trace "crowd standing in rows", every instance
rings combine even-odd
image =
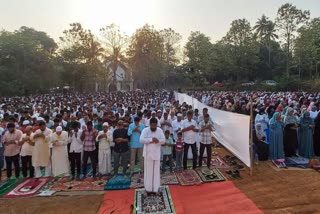
[[[286,157],[297,156],[301,156],[309,159],[315,156],[320,156],[320,116],[319,112],[320,104],[320,93],[292,92],[219,92],[212,93],[206,92],[195,92],[190,94],[204,103],[212,107],[231,112],[250,115],[252,104],[255,131],[254,140],[257,145],[260,160],[265,160],[269,159],[283,162]]]
[[[86,178],[89,158],[92,169],[93,178],[99,175],[117,175],[121,173],[127,176],[132,176],[134,172],[136,163],[139,164],[140,173],[145,179],[145,187],[148,192],[156,192],[160,184],[160,176],[156,171],[165,171],[168,162],[169,171],[187,169],[187,161],[189,146],[193,155],[193,167],[202,166],[203,153],[207,148],[208,160],[206,164],[210,168],[212,138],[211,133],[214,129],[212,121],[207,113],[207,109],[202,109],[204,114],[200,115],[198,110],[193,111],[191,106],[184,103],[180,104],[174,100],[173,93],[164,91],[146,92],[137,91],[122,93],[100,93],[83,95],[79,94],[55,94],[36,96],[4,98],[0,100],[1,105],[0,112],[1,123],[0,134],[1,138],[0,149],[0,169],[3,169],[3,158],[6,164],[7,179],[12,178],[12,165],[14,165],[16,179],[20,177],[20,165],[22,165],[23,177],[42,177],[41,168],[45,168],[45,176],[70,176],[70,179],[81,179]],[[196,141],[200,142],[200,155],[198,160]],[[163,163],[160,168],[160,161],[162,156]],[[121,165],[122,171],[118,172]]]

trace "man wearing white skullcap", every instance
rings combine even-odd
[[[98,152],[99,157],[98,158],[99,162],[98,165],[99,163],[98,169],[99,167],[99,173],[103,175],[110,174],[112,169],[111,166],[111,150],[110,145],[113,140],[112,133],[109,129],[109,125],[107,122],[103,123],[103,130],[99,132],[95,140],[99,142],[99,154]]]
[[[56,129],[55,133],[52,134],[50,140],[51,145],[52,143],[52,170],[53,176],[57,176],[62,175],[68,176],[69,174],[69,165],[67,149],[68,139],[68,134],[65,130],[64,132],[61,126],[57,126]]]

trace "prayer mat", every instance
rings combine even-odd
[[[179,182],[176,176],[173,172],[165,172],[160,175],[161,181],[161,185],[175,185],[179,184]]]
[[[131,177],[131,181],[130,188],[134,189],[137,188],[143,188],[144,186],[144,176],[139,174],[135,174]]]
[[[175,211],[173,203],[170,192],[168,186],[161,186],[158,191],[160,192],[155,195],[147,195],[147,192],[143,189],[136,189],[135,194],[134,213],[137,214],[171,214],[175,213]]]
[[[111,190],[128,189],[130,187],[131,179],[127,177],[122,175],[119,175],[114,177],[110,179],[109,179],[105,185],[104,190]]]
[[[286,157],[285,164],[288,166],[303,168],[308,168],[309,166],[309,159],[299,156],[293,156],[291,157]]]
[[[8,180],[5,180],[0,182],[0,197],[1,197],[15,186],[17,182],[16,179],[12,179]]]
[[[218,156],[215,156],[211,158],[211,166],[215,168],[224,169],[230,168],[230,167],[223,159]],[[203,164],[206,164],[206,160],[203,160]]]
[[[105,176],[101,177],[96,177],[96,179],[94,182],[93,178],[87,178],[83,180],[78,181],[76,180],[70,180],[70,178],[69,177],[65,177],[58,180],[50,189],[50,190],[55,191],[100,191],[104,190],[104,187],[109,177],[108,176]]]
[[[180,184],[183,185],[194,185],[201,184],[202,182],[198,174],[193,170],[184,170],[180,172],[175,172],[175,174],[178,179]]]
[[[204,168],[196,169],[196,170],[203,182],[216,182],[223,181],[227,180],[223,174],[217,169],[213,168],[214,169],[209,169],[206,167],[202,167]]]
[[[41,177],[39,178],[29,178],[25,179],[12,190],[3,196],[6,198],[23,197],[29,196],[32,196],[38,193],[39,190],[47,183],[51,180],[51,177]]]

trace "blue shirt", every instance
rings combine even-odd
[[[128,136],[130,136],[130,147],[133,148],[142,148],[143,146],[143,145],[140,141],[140,136],[142,131],[145,127],[143,123],[139,123],[139,128],[140,132],[133,132],[133,130],[136,126],[135,123],[131,123],[129,126],[128,131]]]

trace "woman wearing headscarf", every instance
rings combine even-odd
[[[312,118],[314,120],[317,116],[318,115],[317,106],[313,105],[312,105],[309,111],[310,113],[311,120]]]
[[[265,109],[262,107],[260,107],[259,112],[255,117],[255,124],[260,123],[262,127],[262,131],[263,131],[268,128],[268,125],[269,119],[266,113],[265,114]]]
[[[281,120],[281,113],[277,112],[275,112],[273,116],[269,122],[270,134],[269,153],[269,158],[272,160],[284,159],[283,140],[283,132],[284,124]]]
[[[258,156],[259,161],[263,161],[268,159],[268,145],[266,142],[266,134],[262,127],[261,123],[256,123],[255,129],[253,135],[253,142],[256,146],[256,152]]]
[[[314,130],[313,139],[314,151],[316,156],[320,156],[320,111],[314,121],[315,128]]]
[[[306,158],[310,158],[314,156],[313,139],[313,135],[314,123],[310,116],[310,113],[307,111],[305,111],[300,119],[299,138],[299,154],[304,157]]]
[[[284,148],[285,156],[289,157],[295,155],[298,147],[298,141],[297,130],[299,121],[297,119],[294,115],[294,109],[290,107],[288,107],[285,115],[284,122],[285,126],[284,133],[284,140],[283,138],[284,144]]]

